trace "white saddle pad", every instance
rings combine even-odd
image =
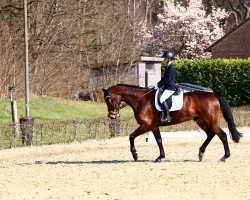
[[[168,111],[173,111],[180,110],[183,106],[183,91],[181,88],[180,92],[181,91],[179,95],[172,95],[172,106],[170,110]],[[155,95],[155,106],[158,111],[162,111],[162,110],[158,102],[158,98],[159,90],[158,88]]]

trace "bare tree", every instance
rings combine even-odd
[[[250,1],[248,0],[210,0],[203,0],[204,4],[207,6],[208,10],[208,12],[210,12],[212,7],[217,7],[224,8],[229,12],[229,16],[225,22],[225,25],[226,31],[229,31],[234,27],[240,24],[240,23],[250,17]]]
[[[145,24],[145,19],[152,24],[151,14],[157,4],[157,0],[130,0],[126,1],[122,0],[115,1],[111,0],[102,1],[82,0],[46,0],[42,1],[36,0],[29,0],[28,5],[29,41],[30,83],[30,93],[38,95],[72,96],[82,89],[88,91],[97,89],[98,85],[91,81],[91,72],[93,67],[102,67],[105,77],[104,84],[108,86],[120,82],[132,82],[129,79],[134,62],[140,54],[138,46],[141,42],[142,28]],[[1,89],[0,96],[5,99],[8,95],[8,83],[14,82],[16,89],[16,95],[24,97],[24,55],[23,51],[24,47],[23,32],[23,8],[22,1],[16,0],[3,0],[0,4],[0,16],[2,20],[0,22],[1,43],[0,47]],[[111,67],[113,71],[112,76],[110,72]]]

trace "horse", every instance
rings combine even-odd
[[[122,84],[118,84],[107,89],[103,89],[104,98],[108,109],[108,117],[114,120],[119,112],[121,103],[124,103],[130,106],[133,110],[135,118],[139,126],[129,137],[130,144],[130,148],[134,161],[138,161],[138,155],[135,146],[135,138],[151,130],[159,147],[160,155],[156,158],[155,162],[160,162],[165,156],[162,140],[159,127],[172,125],[192,120],[194,120],[201,129],[206,133],[207,137],[203,144],[200,146],[198,155],[199,161],[202,161],[206,148],[216,134],[223,143],[225,154],[219,161],[224,161],[231,156],[227,138],[227,134],[223,131],[219,124],[220,113],[222,112],[223,116],[227,123],[231,138],[235,143],[239,142],[242,135],[236,128],[234,120],[229,103],[222,95],[216,92],[194,91],[183,94],[183,107],[179,110],[170,112],[171,122],[169,123],[161,121],[161,113],[155,107],[154,103],[156,91],[152,88],[145,88],[137,86]]]

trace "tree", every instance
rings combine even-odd
[[[167,49],[171,50],[177,54],[181,58],[205,58],[209,57],[209,53],[204,53],[204,49],[212,43],[221,37],[224,33],[223,28],[220,24],[220,21],[228,15],[225,11],[218,8],[217,9],[213,8],[211,14],[207,15],[206,10],[202,3],[202,0],[190,0],[187,6],[176,3],[174,1],[170,1],[164,0],[163,14],[158,14],[159,21],[158,25],[155,26],[152,31],[145,35],[145,40],[142,46],[143,50],[143,53],[149,54],[159,55],[163,50]]]
[[[105,86],[111,85],[126,79],[128,72],[137,56],[136,44],[141,40],[141,27],[145,18],[144,8],[145,4],[145,0],[130,0],[126,1],[122,0],[115,1],[111,0],[102,1],[82,0],[45,0],[43,1],[37,0],[28,1],[29,60],[30,76],[30,93],[37,95],[47,95],[71,97],[84,89],[86,93],[99,86],[91,81],[91,68],[97,67],[102,67],[106,74]],[[7,98],[8,94],[8,85],[13,82],[15,86],[15,96],[23,96],[24,86],[24,73],[23,8],[22,1],[16,0],[2,0],[0,3],[0,32],[1,36],[0,41],[0,98]],[[112,66],[116,72],[111,78],[104,67]]]
[[[204,5],[206,5],[207,11],[209,13],[210,13],[213,7],[217,7],[224,8],[229,14],[229,15],[225,21],[225,25],[226,31],[230,31],[230,30],[238,25],[243,21],[250,17],[250,1],[248,0],[207,0],[203,0]]]

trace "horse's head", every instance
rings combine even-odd
[[[112,118],[110,119],[115,119],[119,112],[119,107],[121,103],[121,99],[118,95],[114,94],[113,94],[107,89],[102,89],[104,94],[104,98],[108,108],[108,117]]]

